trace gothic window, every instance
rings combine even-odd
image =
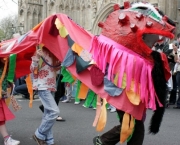
[[[24,10],[22,9],[20,9],[19,14],[22,15],[23,15]]]
[[[86,30],[90,30],[93,22],[92,21],[92,11],[91,6],[89,3],[86,8],[85,14],[87,19],[89,20],[85,20],[85,26],[84,26]]]
[[[26,21],[27,27],[27,31],[31,30],[32,28],[32,24],[33,26],[32,21],[32,16],[31,12],[28,12],[27,15],[27,23]]]
[[[34,10],[33,15],[33,25],[32,23],[33,27],[38,24],[38,16],[36,10]]]

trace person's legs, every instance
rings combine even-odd
[[[80,104],[80,98],[79,100],[78,96],[80,89],[81,82],[78,80],[77,79],[77,84],[73,87],[76,87],[75,102],[74,104]]]
[[[8,133],[5,123],[5,121],[0,121],[0,132],[2,136],[4,139],[4,145],[16,145],[20,144],[20,141],[12,139],[10,135]]]
[[[59,97],[56,93],[54,98],[57,105],[58,106],[60,98]],[[66,120],[61,117],[59,115],[56,120],[57,121],[65,122],[64,121]],[[39,108],[44,114],[44,107],[45,106],[41,105],[40,104]],[[58,97],[57,98],[57,96],[58,96]]]
[[[58,82],[57,87],[57,92],[56,90],[54,98],[57,105],[59,104],[60,98],[64,96],[65,92],[65,84],[66,83],[62,82],[61,81],[63,77],[61,74],[60,79],[59,77],[57,84]]]
[[[53,135],[51,133],[52,126],[53,126],[59,113],[60,113],[59,109],[55,101],[53,96],[50,91],[46,90],[41,90],[43,91],[38,91],[38,94],[44,107],[44,113],[41,124],[36,131],[35,134],[38,139],[44,140],[49,139],[50,133],[52,137],[52,139],[47,141],[47,144],[53,144],[54,142]]]
[[[94,95],[93,102],[92,100],[91,106],[94,108],[92,109],[96,109],[97,103],[97,95]]]
[[[173,108],[177,108],[180,109],[180,72],[177,72],[176,77],[176,81],[178,90],[178,92],[179,90],[178,95],[177,101],[176,104],[177,102],[176,107]]]
[[[113,145],[117,144],[120,140],[120,131],[121,125],[119,125],[112,128],[112,129],[105,133],[101,136],[100,137],[102,144],[103,145]]]
[[[29,93],[27,87],[27,85],[25,84],[21,84],[23,85],[19,85],[14,88],[14,91],[17,93],[21,94],[25,96],[25,98],[29,98]]]
[[[128,145],[143,145],[144,135],[145,131],[144,127],[144,123],[145,122],[141,121],[136,120],[135,125],[135,127],[132,137],[127,144]]]
[[[98,145],[98,143],[95,143],[95,141],[99,142],[99,144],[100,145],[113,145],[117,144],[120,140],[120,134],[122,119],[124,112],[119,110],[117,110],[117,112],[120,118],[120,125],[114,127],[110,130],[102,135],[98,138],[97,137],[95,138],[94,139],[94,145]],[[126,144],[129,145],[141,145],[143,144],[144,134],[144,125],[143,121],[140,121],[136,120],[135,129],[133,133],[132,137],[128,143]]]
[[[52,128],[47,135],[47,136],[46,140],[45,140],[48,145],[54,145],[51,143],[53,138],[54,141],[53,137]]]
[[[95,94],[93,91],[89,90],[87,96],[83,105],[83,107],[87,108],[91,107],[92,104],[91,104],[93,101]]]
[[[177,105],[175,105],[179,108],[177,109],[180,109],[180,89],[178,93]]]
[[[65,90],[66,100],[61,101],[65,103],[66,103],[70,102],[71,98],[72,88],[70,84],[67,84],[69,85],[65,87],[66,92]]]
[[[7,131],[7,129],[4,121],[2,121],[4,122],[0,121],[0,132],[3,138],[9,135]]]
[[[176,98],[177,86],[176,79],[176,75],[172,75],[173,87],[173,88],[170,93],[170,104],[174,104],[173,105],[176,103]]]
[[[170,106],[172,104],[173,106],[176,102],[176,89],[173,89],[170,93]]]

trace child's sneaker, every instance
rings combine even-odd
[[[5,142],[4,140],[4,145],[19,145],[20,143],[20,141],[12,139],[10,136]]]
[[[99,136],[97,136],[93,138],[93,141],[94,145],[103,145]]]
[[[80,102],[76,102],[73,104],[77,105],[81,103]]]

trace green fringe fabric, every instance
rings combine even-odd
[[[9,58],[9,68],[8,72],[7,79],[9,82],[13,82],[14,80],[15,71],[16,65],[16,56],[18,55],[14,54],[11,54]]]
[[[72,76],[63,65],[61,68],[61,73],[63,76],[63,80],[62,78],[61,82],[67,82],[71,84],[75,81],[74,80]]]
[[[78,97],[80,91],[81,81],[79,80],[77,80],[77,89],[75,97],[75,102],[80,102],[80,99]]]

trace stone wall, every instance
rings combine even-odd
[[[19,23],[22,23],[24,26],[24,32],[26,32],[32,28],[41,21],[45,18],[53,14],[58,13],[64,13],[68,15],[70,17],[77,23],[86,29],[94,34],[99,34],[100,30],[97,25],[99,21],[103,21],[113,9],[113,5],[116,3],[123,5],[124,0],[19,0]],[[180,4],[179,0],[148,0],[148,1],[157,6],[166,13],[169,17],[175,21],[180,21],[180,10],[177,8],[180,8]],[[139,0],[129,0],[132,2],[136,2]],[[177,31],[179,31],[179,25],[177,25]]]

